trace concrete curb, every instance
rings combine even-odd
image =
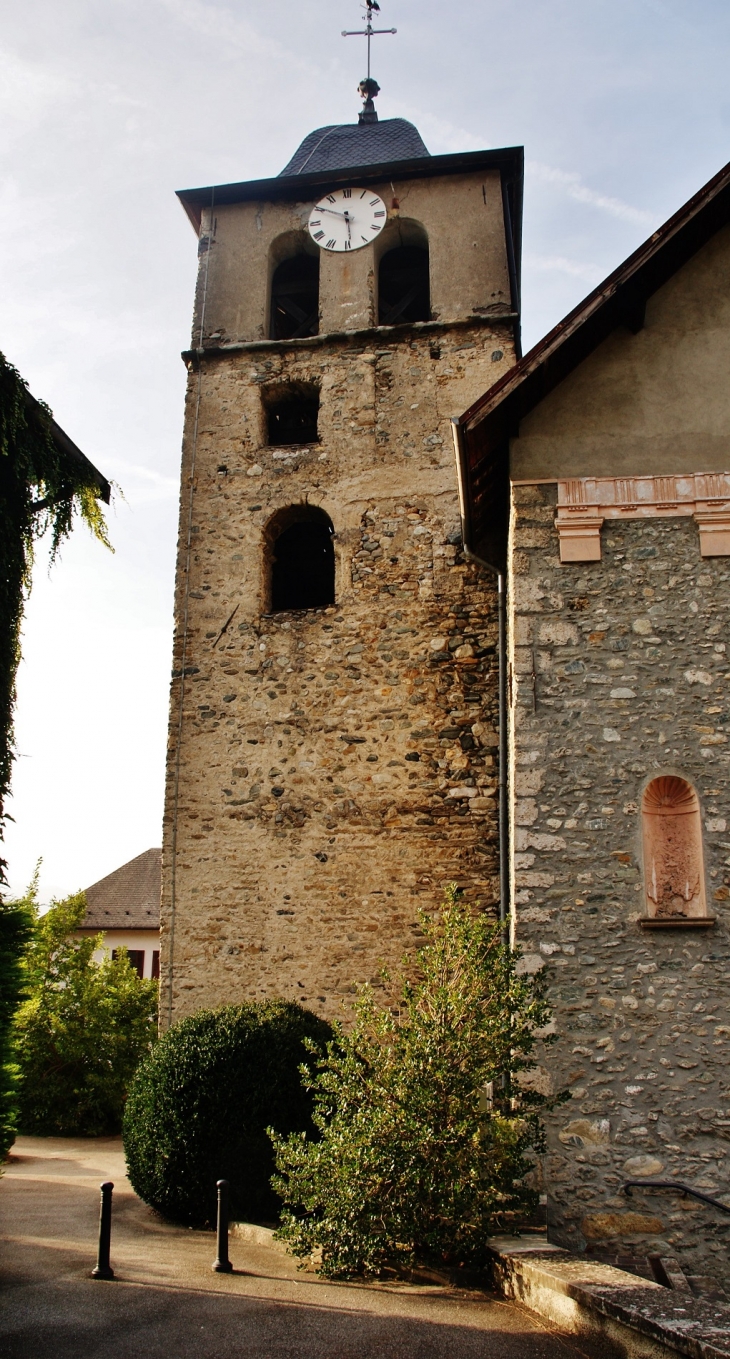
[[[248,1223],[235,1221],[229,1223],[229,1235],[243,1241],[267,1247],[283,1255],[288,1255],[286,1246],[283,1242],[276,1240],[274,1236],[275,1229]]]
[[[634,1276],[623,1271],[549,1245],[545,1239],[528,1241],[520,1238],[493,1238],[490,1244],[493,1286],[506,1298],[518,1301],[570,1333],[603,1338],[631,1359],[662,1359],[679,1354],[691,1359],[730,1359],[730,1308],[720,1303],[711,1303]]]

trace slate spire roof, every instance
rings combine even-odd
[[[161,848],[151,848],[86,889],[87,909],[80,928],[100,930],[123,929],[159,929],[160,920],[161,864]]]
[[[392,118],[380,121],[324,126],[313,131],[304,139],[292,158],[280,173],[280,177],[306,173],[323,172],[431,156],[416,127],[404,118]]]

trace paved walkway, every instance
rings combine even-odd
[[[5,1359],[242,1359],[442,1359],[607,1359],[584,1342],[560,1336],[525,1310],[490,1296],[423,1285],[330,1283],[297,1271],[296,1261],[270,1246],[231,1238],[230,1254],[236,1273],[224,1276],[211,1273],[215,1236],[164,1224],[135,1196],[126,1178],[120,1139],[23,1138],[18,1138],[0,1183],[0,1351]],[[94,1264],[100,1181],[109,1179],[115,1183],[112,1245],[113,1282],[94,1281],[88,1276]]]

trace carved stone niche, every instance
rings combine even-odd
[[[707,915],[700,806],[696,792],[686,780],[674,775],[663,775],[652,780],[645,790],[642,803],[642,820],[646,916],[639,921],[643,928],[700,928],[714,925],[714,918]]]

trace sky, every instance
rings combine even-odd
[[[179,355],[189,342],[197,243],[174,190],[276,175],[308,132],[322,124],[354,121],[360,104],[355,89],[365,70],[365,41],[340,34],[361,24],[359,0],[53,0],[0,1],[0,347],[76,443],[119,489],[109,516],[112,556],[79,525],[51,572],[41,545],[24,626],[16,721],[17,756],[5,843],[11,889],[21,893],[41,858],[41,901],[85,887],[161,840],[179,465],[185,371]],[[730,158],[730,6],[723,0],[499,0],[381,0],[381,24],[399,33],[373,40],[373,72],[381,86],[379,115],[412,119],[433,154],[524,144],[526,159],[524,234],[524,343],[529,348]]]

